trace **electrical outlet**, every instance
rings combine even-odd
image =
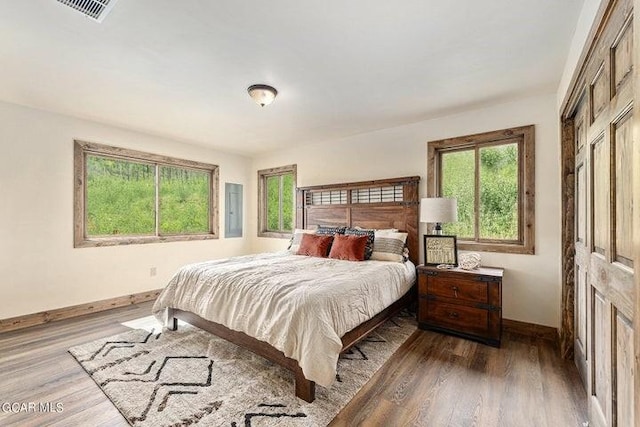
[[[151,267],[150,270],[150,276],[152,277],[156,276],[157,272],[157,268],[155,267]]]

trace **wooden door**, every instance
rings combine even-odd
[[[634,142],[632,129],[634,89],[633,64],[633,21],[631,0],[613,2],[587,59],[580,79],[573,116],[575,152],[575,193],[574,337],[575,361],[589,395],[590,426],[632,426],[634,422],[634,339],[633,320],[635,308],[632,187]]]

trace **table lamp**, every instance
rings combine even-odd
[[[435,227],[433,230],[433,234],[442,235],[441,223],[456,222],[457,220],[457,200],[453,198],[421,198],[420,215],[420,222],[425,223],[435,223]]]

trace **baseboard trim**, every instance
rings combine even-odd
[[[117,297],[93,302],[25,315],[4,319],[0,319],[0,333],[16,330],[57,321],[125,306],[148,301],[155,300],[162,289],[157,289],[149,291]]]
[[[510,332],[533,337],[548,340],[558,344],[559,336],[557,328],[524,322],[508,319],[502,319],[502,326],[503,332]]]

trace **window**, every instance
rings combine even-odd
[[[295,226],[295,210],[296,164],[287,166],[258,171],[259,193],[258,197],[259,213],[259,223],[258,236],[263,237],[289,237],[293,231]]]
[[[469,250],[534,254],[534,125],[521,127],[437,141],[428,142],[429,169],[428,174],[428,197],[452,197],[458,200],[458,223],[443,224],[444,233],[458,236],[458,248]]]
[[[76,141],[74,147],[75,192],[74,211],[75,218],[74,235],[75,247],[88,247],[184,240],[196,240],[218,238],[217,208],[218,166],[156,155],[98,144]]]

